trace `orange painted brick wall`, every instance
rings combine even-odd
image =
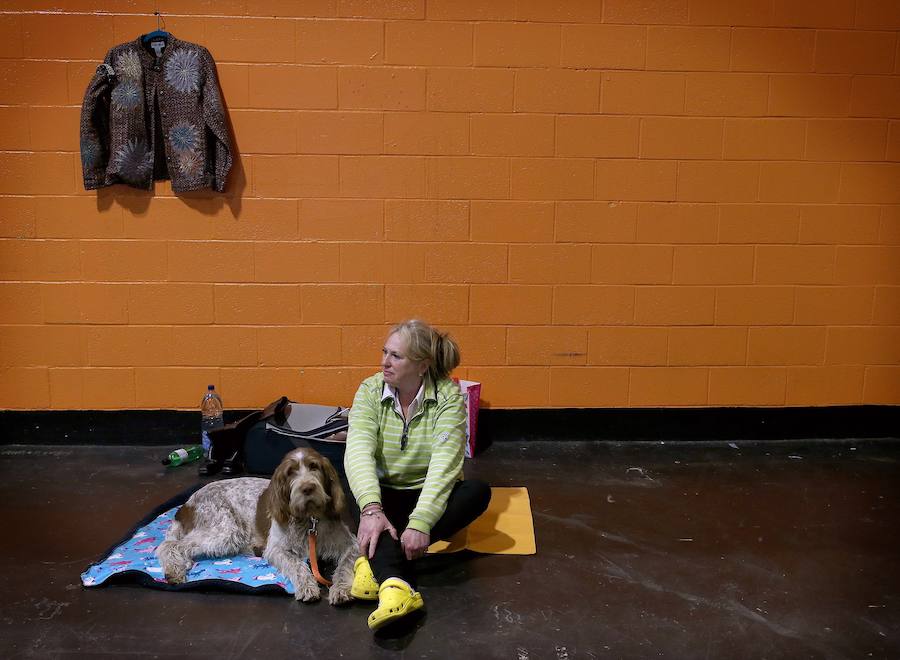
[[[208,47],[216,60],[240,158],[223,196],[205,193],[174,197],[167,182],[150,194],[119,187],[86,194],[79,179],[78,118],[83,89],[107,48],[155,28],[154,0],[5,1],[0,19],[0,409],[194,408],[208,383],[216,383],[229,407],[256,407],[282,394],[312,402],[349,402],[359,379],[375,370],[386,323],[421,315],[458,337],[465,357],[459,375],[483,381],[486,404],[495,407],[759,406],[900,403],[900,4],[893,0],[489,0],[158,0],[170,32]]]

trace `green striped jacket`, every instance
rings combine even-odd
[[[448,378],[435,384],[427,379],[425,384],[424,401],[407,425],[394,408],[392,397],[383,399],[384,375],[380,372],[363,381],[356,394],[350,413],[345,459],[345,468],[351,490],[360,508],[374,502],[381,502],[381,487],[400,489],[422,489],[418,501],[410,517],[409,527],[427,534],[445,511],[447,500],[455,482],[462,478],[465,437],[465,413],[463,396],[457,384]]]

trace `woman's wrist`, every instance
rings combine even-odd
[[[383,509],[380,503],[374,502],[375,503],[370,503],[363,507],[361,514],[363,516],[374,516],[383,514]]]

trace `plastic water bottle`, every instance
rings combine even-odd
[[[224,426],[223,409],[223,402],[219,395],[216,393],[214,385],[208,385],[208,390],[201,402],[201,434],[203,455],[209,458],[211,449],[211,442],[209,436],[209,431]]]
[[[187,448],[181,448],[174,451],[161,461],[163,465],[175,467],[199,459],[203,454],[203,448],[199,445],[194,445]]]

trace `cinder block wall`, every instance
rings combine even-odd
[[[349,403],[359,379],[375,370],[387,322],[418,315],[452,332],[463,346],[461,375],[484,382],[487,404],[494,407],[786,406],[900,402],[900,4],[894,0],[578,0],[317,0],[159,1],[166,27],[178,37],[206,45],[216,59],[240,157],[225,194],[174,195],[166,182],[150,194],[119,187],[88,193],[81,188],[77,125],[83,89],[108,48],[156,28],[154,1],[60,0],[54,3],[7,0],[0,10],[0,409],[194,408],[208,383],[216,383],[230,407],[258,406],[282,394],[312,402]]]

